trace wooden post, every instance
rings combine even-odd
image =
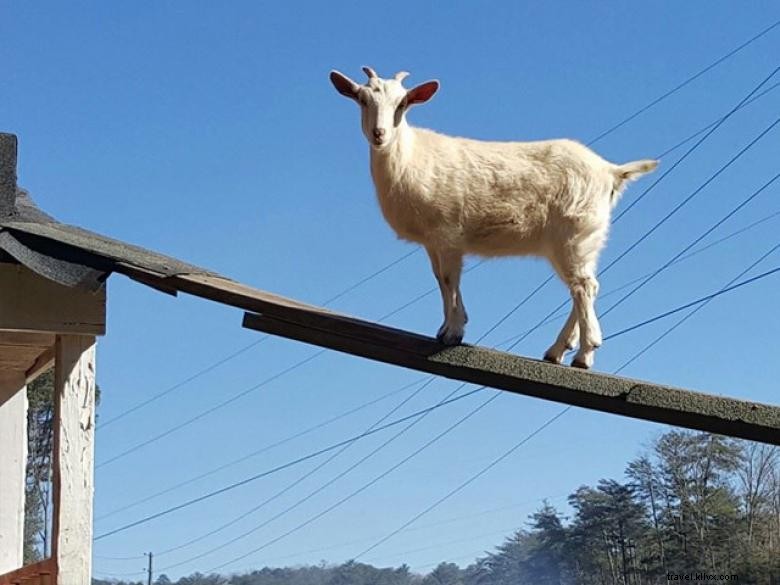
[[[25,488],[27,448],[27,398],[24,372],[15,370],[0,371],[0,575],[22,567],[23,562]]]
[[[84,585],[91,583],[92,530],[94,478],[95,380],[95,337],[81,335],[57,335],[55,347],[55,401],[53,465],[54,497],[52,554],[58,567],[57,585]]]

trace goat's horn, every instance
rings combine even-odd
[[[377,73],[371,68],[367,66],[363,66],[362,69],[369,79],[376,78],[378,77]]]
[[[400,82],[401,82],[407,77],[411,74],[410,73],[405,71],[399,71],[399,72],[395,74],[394,79]]]

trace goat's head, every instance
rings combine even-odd
[[[407,109],[413,105],[423,103],[429,100],[439,88],[439,81],[432,80],[408,90],[402,86],[403,79],[409,75],[405,72],[399,72],[391,79],[381,79],[371,67],[362,67],[368,78],[366,85],[360,85],[338,71],[331,71],[330,79],[337,91],[360,105],[361,109],[362,130],[372,148],[379,150],[389,147],[397,139],[399,127],[402,123]]]

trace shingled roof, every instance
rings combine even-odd
[[[61,223],[39,209],[28,192],[17,186],[16,168],[17,162],[17,137],[11,134],[0,133],[0,255],[19,263],[42,276],[66,286],[96,290],[103,286],[109,275],[117,271],[144,284],[171,294],[182,291],[251,311],[260,311],[279,306],[315,308],[240,284],[214,272],[150,250],[74,226]]]
[[[163,277],[187,274],[216,275],[210,271],[146,249],[123,242],[77,227],[61,223],[38,208],[27,191],[16,186],[17,139],[12,134],[0,134],[0,249],[20,263],[41,275],[64,285],[95,289],[99,287],[111,272],[123,272],[133,268]]]

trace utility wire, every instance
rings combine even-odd
[[[222,565],[209,569],[209,571],[221,568],[227,564],[231,564],[248,556],[276,542],[308,525],[320,517],[352,498],[380,480],[429,446],[434,442],[447,434],[457,426],[475,414],[501,394],[496,394],[485,401],[456,423],[397,464],[357,490],[344,498],[324,511],[311,518],[284,534],[266,543],[258,549],[254,549],[245,555],[236,558]],[[606,337],[606,339],[610,339],[639,328],[675,313],[695,305],[701,305],[697,310],[701,308],[716,297],[753,283],[776,273],[780,272],[780,267],[768,271],[744,281],[734,284],[734,283],[751,270],[773,252],[780,248],[780,244],[777,244],[746,269],[717,292],[698,299],[644,321]],[[429,509],[420,514],[418,517],[425,514],[432,509],[462,489],[495,466],[543,429],[556,420],[572,407],[567,407],[523,439],[520,443],[516,444],[511,450],[506,452],[500,457],[492,462],[478,474],[472,477],[467,483],[463,484],[437,502]],[[273,520],[292,509],[291,507],[276,516],[258,527],[216,548],[210,550],[200,555],[161,569],[166,570],[182,565],[217,551],[264,526]],[[446,399],[433,407],[426,409],[425,414],[438,407],[444,404],[475,393],[485,388],[484,386],[450,401]],[[294,507],[306,500],[326,487],[332,484],[333,480],[297,503]],[[377,449],[351,467],[348,471],[365,461],[370,456],[376,453]],[[383,542],[383,540],[354,558],[358,558]],[[358,438],[354,438],[344,442],[338,444],[340,445],[350,444]],[[618,372],[642,353],[640,353],[614,373]],[[370,430],[357,437],[367,436],[365,435],[375,432]],[[416,521],[417,517],[401,528],[404,529],[410,524]],[[113,533],[115,532],[111,532],[96,538],[96,540]],[[667,334],[682,323],[681,322],[667,332]],[[647,351],[655,342],[642,351]],[[393,536],[395,534],[390,534],[385,540]],[[691,312],[683,321],[692,315]],[[137,522],[126,527],[137,525]],[[203,496],[196,501],[202,501]],[[459,390],[464,384],[455,389]],[[160,517],[161,513],[153,517]],[[389,441],[380,447],[384,447]],[[183,505],[175,508],[180,509]],[[247,482],[240,482],[242,485]],[[410,417],[405,417],[404,420]],[[409,415],[413,417],[416,415]],[[343,474],[336,478],[343,476]],[[381,428],[387,428],[387,426]]]
[[[591,140],[590,144],[595,143],[613,132],[678,91],[725,61],[774,29],[780,25],[780,20],[778,20],[749,39],[731,50],[679,84],[653,100],[635,112],[606,130]]]
[[[306,502],[365,462],[423,420],[428,413],[413,420],[406,426],[366,455],[327,482],[283,510],[260,524],[229,540],[200,554],[160,569],[166,571],[199,559],[218,551],[252,534]],[[322,514],[309,520],[281,537],[283,538],[301,529],[321,516],[351,499],[402,465],[467,420],[499,395],[494,395],[443,433],[428,442],[422,447],[387,471],[372,480],[328,509]],[[177,550],[216,533],[239,521],[295,486],[328,463],[352,444],[346,445],[329,459],[270,498],[260,503],[248,512],[193,540],[168,550],[169,551]],[[436,379],[432,374],[423,385],[409,398],[368,429],[371,430]],[[467,384],[462,383],[439,402],[443,404]],[[492,327],[478,339],[477,343],[484,339],[492,330]]]
[[[232,490],[255,481],[319,456],[356,440],[379,432],[407,421],[431,411],[463,399],[475,394],[478,389],[453,398],[418,411],[376,428],[368,433],[364,433],[336,443],[286,463],[207,493],[182,503],[96,536],[93,540],[96,541],[148,522],[155,519]]]
[[[101,516],[96,519],[99,520],[130,508],[176,489],[182,486],[217,472],[235,463],[238,463],[250,457],[265,451],[267,449],[263,449],[252,453],[244,458],[240,458],[232,462],[178,484],[167,489],[135,502],[123,507],[116,509],[109,513]],[[485,335],[489,334],[509,318],[514,312],[518,310],[544,286],[552,279],[552,274],[548,279],[543,282],[532,291],[516,306],[512,312],[508,313],[495,324]],[[710,128],[719,122],[725,120],[728,115],[722,117],[668,149],[657,158],[660,158],[669,153],[689,141],[695,136]],[[380,321],[389,318],[409,306],[415,303],[436,290],[432,288],[414,298],[409,302],[403,305],[380,318]],[[358,286],[374,277],[410,256],[414,252],[410,252],[386,266],[382,269],[365,278],[346,290],[353,290]],[[569,301],[566,301],[555,310],[552,315],[546,318],[536,326],[528,330],[522,334],[523,339],[540,327],[554,320],[556,315]],[[780,85],[780,82],[773,85],[738,107],[743,108],[757,100]],[[735,235],[742,233],[743,229],[738,231],[715,242],[701,249],[702,251]],[[124,453],[120,453],[117,457],[122,457],[150,443],[146,442],[132,448]],[[207,369],[194,376],[196,377],[203,374],[230,359],[231,355]],[[780,211],[746,227],[744,230],[750,229],[760,223],[776,216]],[[260,340],[233,354],[233,358],[268,337],[265,336]],[[481,265],[483,260],[464,270],[465,273]],[[283,442],[286,442],[301,435],[297,435],[269,447],[269,448],[277,446]],[[518,337],[514,336],[498,344],[500,346]],[[170,433],[166,433],[153,438],[150,442],[152,442]],[[177,387],[195,378],[191,377],[177,385]],[[317,426],[304,432],[304,434],[321,427]],[[606,298],[612,291],[601,295],[601,298]],[[680,260],[688,258],[696,253],[682,257]],[[184,426],[190,424],[195,421],[185,421]],[[327,301],[332,302],[337,297],[333,297]],[[100,464],[102,465],[111,462],[110,460]],[[178,427],[171,430],[174,432],[181,427]],[[107,424],[115,419],[111,419],[103,425]],[[142,407],[145,403],[137,406],[137,408]],[[351,414],[351,410],[343,415]],[[329,422],[336,420],[341,417],[337,417]],[[365,406],[373,403],[373,401],[366,404]],[[257,387],[253,387],[251,390],[257,389]],[[402,391],[405,387],[397,390]],[[676,260],[673,264],[677,263]],[[174,386],[171,390],[175,389]]]
[[[321,349],[277,373],[250,387],[180,423],[169,428],[162,432],[123,451],[96,465],[97,469],[123,458],[132,453],[180,430],[204,418],[210,414],[222,408],[259,389],[327,353],[328,349]],[[405,308],[438,290],[437,288],[431,288],[400,307],[378,319],[381,322]],[[482,263],[476,263],[471,267],[463,272],[465,273],[476,268]]]
[[[397,534],[418,519],[469,485],[512,454],[529,440],[570,410],[572,406],[567,406],[536,429],[487,466],[403,525],[398,529],[363,551],[354,558],[357,559],[369,552]],[[651,235],[658,227],[687,203],[724,169],[751,147],[780,121],[779,118],[728,162],[724,167],[709,179],[698,189],[651,229],[606,268],[613,266],[642,241]],[[691,153],[730,116],[741,107],[768,81],[773,77],[780,68],[777,67],[733,109],[688,151],[683,156],[672,168],[674,168]],[[776,180],[776,176],[748,198],[706,233],[705,236],[720,225],[735,213]],[[672,260],[676,260],[703,238],[699,238],[691,245],[687,247]],[[633,289],[633,293],[650,281],[649,277]],[[512,344],[517,345],[525,337],[521,337]],[[659,183],[659,178],[650,188]],[[668,261],[661,269],[669,265]],[[663,174],[661,179],[666,176],[668,172]],[[528,297],[519,303],[524,303]]]
[[[352,559],[356,560],[373,550],[402,531],[406,529],[420,518],[427,514],[483,476],[493,468],[511,455],[535,436],[551,425],[574,407],[568,405],[539,426],[486,466],[407,521],[398,528],[365,549]],[[731,285],[780,247],[780,244],[777,244],[728,283],[717,293],[710,296],[709,300],[703,302],[698,308],[688,315],[618,369],[615,373],[619,372],[627,365],[636,359],[675,328],[681,324],[715,297],[727,291]],[[758,279],[780,271],[780,267],[749,280],[754,283]]]
[[[724,286],[717,292],[682,306],[632,327],[616,333],[618,335],[640,327],[689,307],[697,305],[693,310],[688,313],[619,367],[615,373],[620,372],[640,357],[711,302],[714,298],[731,291],[764,278],[780,271],[780,267],[765,272],[740,283],[733,284],[779,248],[780,244],[777,244]]]
[[[749,231],[767,222],[780,216],[780,209],[761,218],[706,245],[700,247],[674,261],[671,265],[676,265]],[[599,294],[599,299],[604,299],[609,297],[640,281],[653,273],[651,271],[628,281],[614,288]],[[558,311],[555,314],[545,320],[541,325],[545,325],[551,323],[564,317],[567,313]],[[501,347],[531,331],[527,331],[508,338],[499,343],[496,347]]]
[[[446,435],[502,394],[495,394],[443,432],[426,443],[404,459],[337,502],[284,533],[245,553],[226,562],[210,568],[207,572],[214,571],[239,561],[274,544],[305,527],[351,499],[379,481],[418,454],[423,450]],[[488,466],[480,473],[485,473],[546,427],[568,411],[572,407],[566,407],[503,455]],[[254,532],[256,528],[221,545],[180,563],[184,564],[220,550],[226,546]],[[464,382],[454,389],[450,396],[466,385]],[[512,349],[523,339],[519,339],[512,344],[507,351]],[[480,341],[494,329],[494,326],[480,337]],[[488,387],[483,385],[471,392],[478,392]],[[473,481],[477,479],[478,475],[469,480]],[[372,549],[367,549],[360,556]],[[260,527],[264,526],[269,523],[265,522]],[[397,531],[405,529],[406,525]],[[280,514],[271,520],[278,518]],[[467,487],[463,485],[460,489]],[[451,494],[443,499],[449,498]]]
[[[271,337],[269,335],[265,335],[260,338],[202,369],[187,378],[144,400],[115,416],[99,423],[96,429],[101,429],[120,420],[142,408],[158,400],[174,391],[245,353]],[[327,306],[392,268],[418,252],[420,248],[415,248],[392,261],[381,268],[354,283],[323,302],[323,306]]]
[[[780,25],[780,19],[731,50],[660,96],[652,100],[624,119],[603,131],[586,144],[590,145],[594,144],[667,98],[727,60]],[[117,421],[166,395],[171,392],[231,360],[266,340],[269,336],[265,336],[238,350],[181,382],[146,400],[134,406],[120,414],[100,424],[99,429]],[[325,301],[325,306],[337,300],[393,267],[419,251],[418,247],[370,274]],[[751,103],[775,88],[779,84],[775,84],[745,104]],[[681,143],[673,147],[660,156],[667,154],[691,139],[692,135]],[[698,131],[694,136],[707,129]]]
[[[779,178],[780,173],[777,174],[733,208],[675,255],[645,278],[603,312],[600,317],[607,315],[649,282],[697,244],[743,208]],[[770,127],[766,129],[755,139],[749,145],[745,147],[726,164],[684,200],[678,206],[656,225],[660,225],[683,205],[689,201],[743,153],[754,144],[771,129],[780,122],[779,117]]]
[[[154,493],[112,510],[95,518],[96,521],[102,520],[152,500],[190,484],[215,474],[228,468],[267,452],[275,448],[320,429],[346,417],[400,393],[428,379],[427,377],[422,377],[410,383],[350,409],[326,420],[316,424],[235,459]],[[158,555],[165,552],[161,551]]]
[[[762,80],[736,107],[731,109],[724,117],[699,140],[669,169],[664,173],[640,195],[640,199],[652,189],[697,148],[727,119],[742,106],[770,79],[775,75],[780,67],[773,69],[771,74]],[[687,204],[704,187],[701,186],[679,204],[668,214],[655,224],[605,267],[599,271],[598,276],[603,275],[653,233],[663,224]],[[755,139],[745,147],[734,157],[718,170],[705,184],[706,185],[749,149],[780,121],[779,119],[766,129]],[[563,301],[518,339],[518,342],[523,340],[539,328],[549,319],[570,302],[568,298]],[[539,290],[553,279],[552,274],[535,290]],[[514,312],[522,306],[529,298],[525,298],[511,311]],[[625,213],[625,211],[611,222],[616,223]]]
[[[730,284],[750,270],[758,263],[771,253],[775,251],[780,245],[778,244],[727,285],[723,288],[714,293],[709,294],[659,314],[609,335],[604,338],[606,340],[612,339],[658,321],[689,308],[699,305],[696,310],[697,311],[712,300],[724,294],[728,293],[772,275],[780,271],[780,266],[748,279],[734,284]],[[629,361],[614,373],[617,373],[630,363]]]
[[[191,540],[158,553],[159,556],[184,548],[220,532],[246,518],[286,493],[331,462],[355,443],[351,442],[343,446],[329,457],[273,495],[267,498],[246,512],[237,516],[232,520]],[[397,434],[341,473],[321,486],[313,493],[284,510],[279,516],[290,511],[317,493],[321,491],[351,471],[412,426],[423,419],[429,412],[414,420]],[[429,378],[425,383],[398,404],[366,429],[364,433],[370,432],[381,424],[416,396],[434,380]],[[256,527],[250,531],[239,536],[210,551],[218,550],[256,531],[260,527]],[[202,556],[198,556],[165,567],[160,570],[164,571],[180,566]],[[272,521],[275,517],[265,523]]]
[[[695,75],[693,77],[674,88],[659,98],[658,98],[646,106],[630,118],[626,119],[610,129],[598,136],[589,143],[590,144],[595,142],[629,121],[629,120],[643,112],[683,87],[710,69],[711,69],[724,60],[742,48],[743,48],[779,24],[779,21],[763,31],[758,35],[733,51],[720,59]],[[684,158],[697,147],[702,142],[729,117],[738,109],[742,107],[747,100],[743,100],[738,106],[718,122],[717,122],[712,130],[706,134],[704,138],[697,142],[696,145],[685,154],[682,158]],[[522,302],[526,301],[547,283],[543,283],[530,295],[525,298]],[[517,309],[513,309],[509,314],[511,315]],[[676,166],[681,162],[682,159],[677,161]],[[501,320],[502,323],[508,316],[508,315]],[[660,181],[656,181],[651,187],[658,183]],[[751,97],[755,90],[747,97]],[[668,172],[664,174],[664,176],[669,173]],[[759,88],[764,84],[762,83]],[[647,190],[643,195],[646,194]],[[773,71],[772,75],[774,75]]]
[[[680,148],[695,138],[711,128],[719,122],[723,120],[723,116],[713,121],[669,148],[655,157],[658,159],[662,159],[669,154]],[[769,93],[780,87],[780,82],[776,82],[768,88],[757,94],[738,108],[738,111],[757,101]]]
[[[422,377],[410,383],[303,430],[214,468],[145,497],[127,504],[96,517],[96,521],[99,521],[147,502],[204,478],[213,475],[230,467],[266,452],[274,448],[324,427],[408,389],[413,386],[424,382],[430,378]],[[678,264],[745,233],[767,222],[780,216],[780,209],[744,226],[706,245],[700,247],[674,261],[672,265]],[[649,272],[599,295],[601,299],[605,299],[650,275],[653,272]],[[495,346],[499,348],[510,343],[523,334],[518,334],[502,341]],[[547,320],[542,324],[547,324],[561,318],[565,314],[559,312]],[[94,557],[106,560],[131,560],[126,558]],[[652,319],[654,321],[669,315],[665,314]],[[609,339],[618,334],[614,334],[604,339]],[[160,551],[157,556],[167,553]],[[618,333],[628,332],[632,328]],[[138,559],[145,558],[139,554]],[[687,306],[675,310],[682,310]]]
[[[330,506],[284,533],[266,542],[262,545],[246,553],[208,569],[207,572],[211,572],[238,561],[264,549],[309,525],[329,512],[342,505],[378,482],[408,461],[462,424],[500,396],[499,392],[481,403],[475,408],[406,457],[356,490],[336,502]],[[486,388],[483,386],[474,390],[468,394],[479,392]]]

